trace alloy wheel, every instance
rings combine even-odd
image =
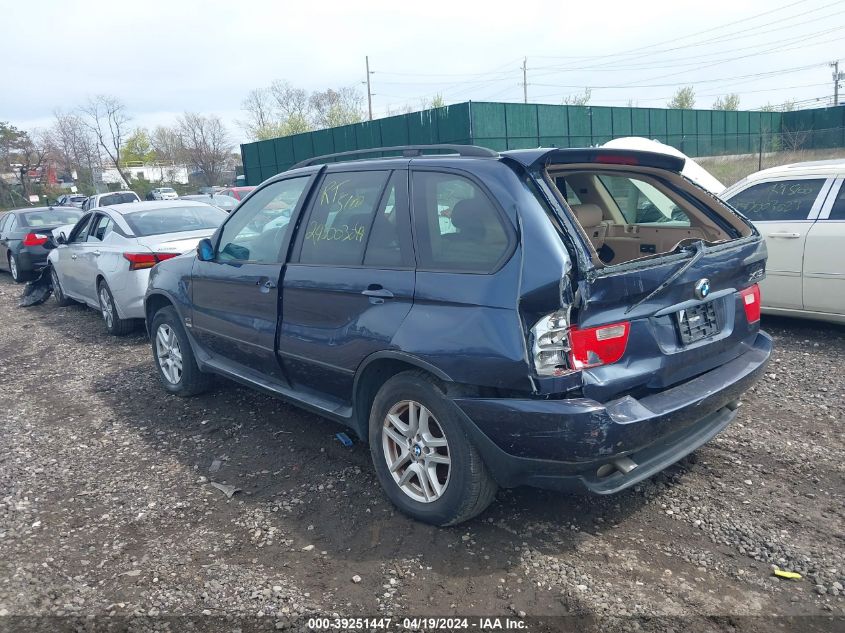
[[[172,327],[166,324],[161,324],[157,330],[156,335],[156,354],[162,373],[167,381],[175,385],[179,383],[182,377],[182,372],[183,366],[181,348],[177,337]]]
[[[451,458],[448,441],[443,430],[433,413],[421,403],[411,400],[406,400],[397,403],[389,410],[383,422],[382,435],[382,447],[389,472],[401,491],[416,502],[431,503],[442,497],[449,483],[451,468]]]
[[[16,260],[14,256],[9,256],[9,265],[10,273],[14,281],[19,281],[19,272]]]
[[[105,285],[101,285],[99,293],[99,296],[102,314],[108,328],[111,329],[114,323],[114,308],[107,289]]]

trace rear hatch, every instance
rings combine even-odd
[[[627,395],[637,398],[675,385],[730,361],[749,349],[759,333],[759,290],[755,284],[764,276],[766,251],[762,238],[747,221],[706,191],[679,175],[684,163],[682,158],[644,152],[597,150],[557,150],[527,165],[566,229],[562,235],[574,260],[570,288],[561,294],[561,309],[554,318],[538,321],[531,333],[536,367],[540,366],[537,341],[561,344],[557,374],[546,368],[545,374],[560,377],[580,375],[579,385],[583,396],[603,402]],[[690,234],[665,252],[636,249],[632,258],[617,264],[602,262],[597,253],[603,237],[615,230],[619,235],[634,238],[637,230],[628,224],[609,226],[606,210],[602,224],[595,204],[581,203],[596,231],[584,231],[577,214],[578,206],[562,196],[551,169],[566,173],[571,168],[579,173],[642,174],[652,183],[660,186],[689,216],[687,225],[678,224],[678,217],[667,217],[664,224],[648,223],[643,233]],[[588,199],[590,192],[585,186],[577,192]],[[566,336],[553,336],[556,327]],[[646,209],[652,216],[660,210]]]

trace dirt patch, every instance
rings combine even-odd
[[[53,302],[27,310],[15,308],[21,287],[0,276],[0,487],[0,614],[7,616],[245,616],[283,628],[308,615],[502,615],[527,618],[537,630],[561,628],[574,616],[619,630],[765,630],[773,617],[796,617],[802,628],[825,630],[845,617],[845,446],[843,442],[845,329],[812,322],[766,319],[763,326],[775,337],[776,351],[768,374],[747,396],[737,421],[719,437],[667,472],[614,497],[571,496],[529,489],[503,490],[489,510],[469,523],[451,529],[430,528],[399,515],[380,492],[365,445],[344,448],[333,436],[341,427],[277,400],[221,380],[212,392],[189,400],[170,396],[159,386],[143,331],[119,340],[108,336],[97,313],[81,307],[57,308]],[[801,581],[774,578],[771,566],[802,573]],[[234,486],[241,490],[229,498],[210,482]]]

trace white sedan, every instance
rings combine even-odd
[[[88,210],[73,228],[66,227],[69,232],[59,231],[58,246],[48,257],[55,299],[62,306],[78,301],[97,309],[102,313],[108,332],[114,335],[124,335],[134,329],[137,319],[144,319],[143,301],[150,270],[156,263],[192,250],[200,240],[210,236],[229,214],[211,205],[179,200],[122,204]]]
[[[791,164],[768,169],[752,174],[724,191],[719,195],[751,220],[766,239],[768,251],[766,278],[761,284],[762,306],[764,313],[808,318],[845,323],[845,183],[845,160],[840,159]]]

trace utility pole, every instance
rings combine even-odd
[[[834,83],[834,100],[833,105],[838,107],[839,103],[839,82],[845,78],[845,72],[839,72],[839,60],[830,63],[830,66],[835,69],[832,75]]]
[[[527,57],[524,58],[522,69],[523,73],[523,83],[524,103],[528,104],[527,91]]]
[[[368,113],[369,121],[372,121],[373,117],[372,104],[372,96],[370,75],[372,74],[369,68],[369,63],[368,56],[365,56],[366,74],[367,93],[368,99]]]

